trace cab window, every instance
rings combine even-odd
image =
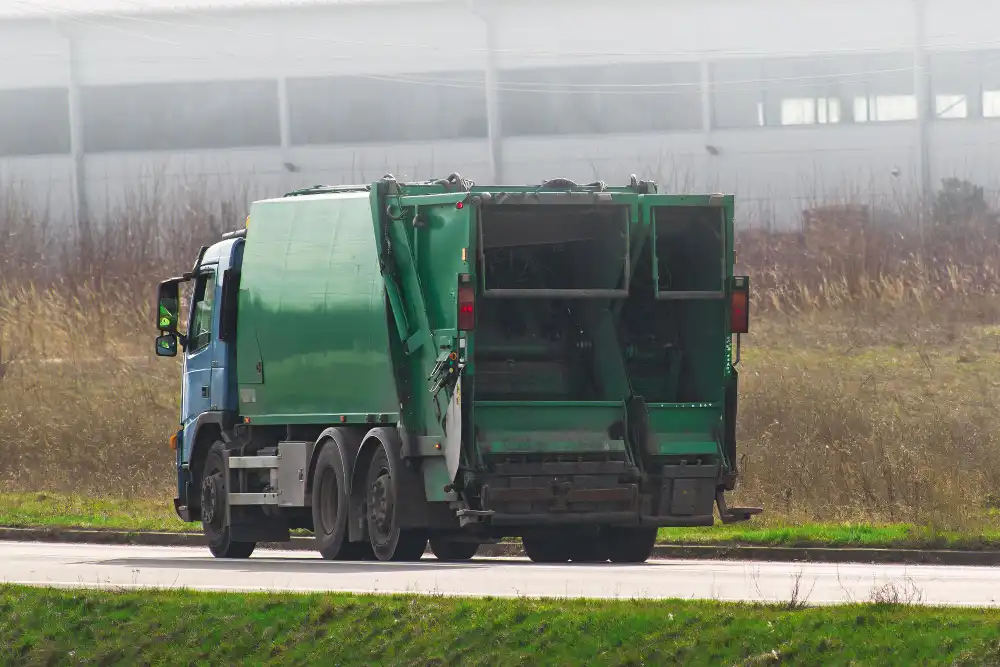
[[[189,352],[196,352],[208,346],[211,341],[215,297],[216,275],[213,269],[198,275],[193,296],[191,324],[189,332]]]

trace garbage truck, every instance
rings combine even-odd
[[[158,284],[156,355],[182,358],[181,416],[169,444],[176,452],[176,512],[183,521],[201,523],[210,552],[218,558],[248,558],[258,544],[288,541],[293,531],[313,531],[316,549],[328,560],[419,560],[428,551],[446,562],[473,559],[480,546],[518,537],[532,562],[643,562],[652,555],[659,527],[713,526],[716,507],[722,522],[746,521],[762,509],[726,506],[738,476],[736,437],[740,335],[749,332],[749,277],[734,275],[733,196],[717,194],[665,194],[634,175],[626,187],[557,179],[529,186],[481,186],[455,174],[432,182],[404,182],[389,175],[366,185],[315,187],[252,203],[245,224],[200,251],[190,271]]]

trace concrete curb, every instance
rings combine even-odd
[[[1000,566],[1000,551],[976,551],[862,548],[773,547],[718,545],[661,545],[654,548],[653,559],[698,559],[788,562],[916,564],[970,566]],[[122,531],[45,528],[0,528],[0,541],[101,544],[108,545],[175,546],[204,547],[204,537],[198,533],[137,532]],[[478,557],[524,557],[523,550],[519,544],[500,544],[481,545]],[[315,547],[313,537],[293,537],[289,543],[262,544],[260,548],[299,551],[313,551]]]

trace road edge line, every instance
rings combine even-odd
[[[654,548],[653,559],[728,560],[790,562],[862,563],[945,565],[968,566],[1000,566],[1000,551],[859,548],[853,547],[772,547],[764,546],[659,544]],[[206,544],[201,533],[184,533],[46,528],[12,528],[0,527],[0,541],[55,543],[179,547],[202,547]],[[482,557],[524,557],[523,550],[519,544],[483,544],[477,554]],[[262,550],[314,551],[315,547],[314,538],[297,536],[287,543],[269,543],[259,545]]]

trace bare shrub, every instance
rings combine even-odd
[[[177,364],[151,357],[151,299],[156,281],[190,268],[199,247],[215,241],[221,232],[239,227],[245,217],[245,206],[231,202],[214,202],[203,193],[152,192],[130,197],[104,220],[80,230],[51,231],[44,217],[32,215],[14,189],[8,189],[0,199],[0,372],[0,488],[136,495],[164,495],[171,488],[172,456],[165,442],[178,423],[179,407]]]
[[[741,269],[751,275],[760,306],[781,312],[799,312],[821,308],[859,307],[875,301],[898,305],[904,302],[920,305],[930,300],[961,299],[972,296],[995,295],[1000,271],[996,250],[1000,245],[1000,227],[988,219],[963,225],[960,231],[948,226],[936,226],[928,231],[875,222],[876,216],[866,206],[836,206],[810,209],[804,212],[802,229],[789,232],[754,230],[737,236],[737,257]]]
[[[923,592],[918,588],[913,580],[908,577],[903,583],[890,582],[874,586],[870,595],[870,602],[879,606],[892,607],[920,605],[923,601]]]

